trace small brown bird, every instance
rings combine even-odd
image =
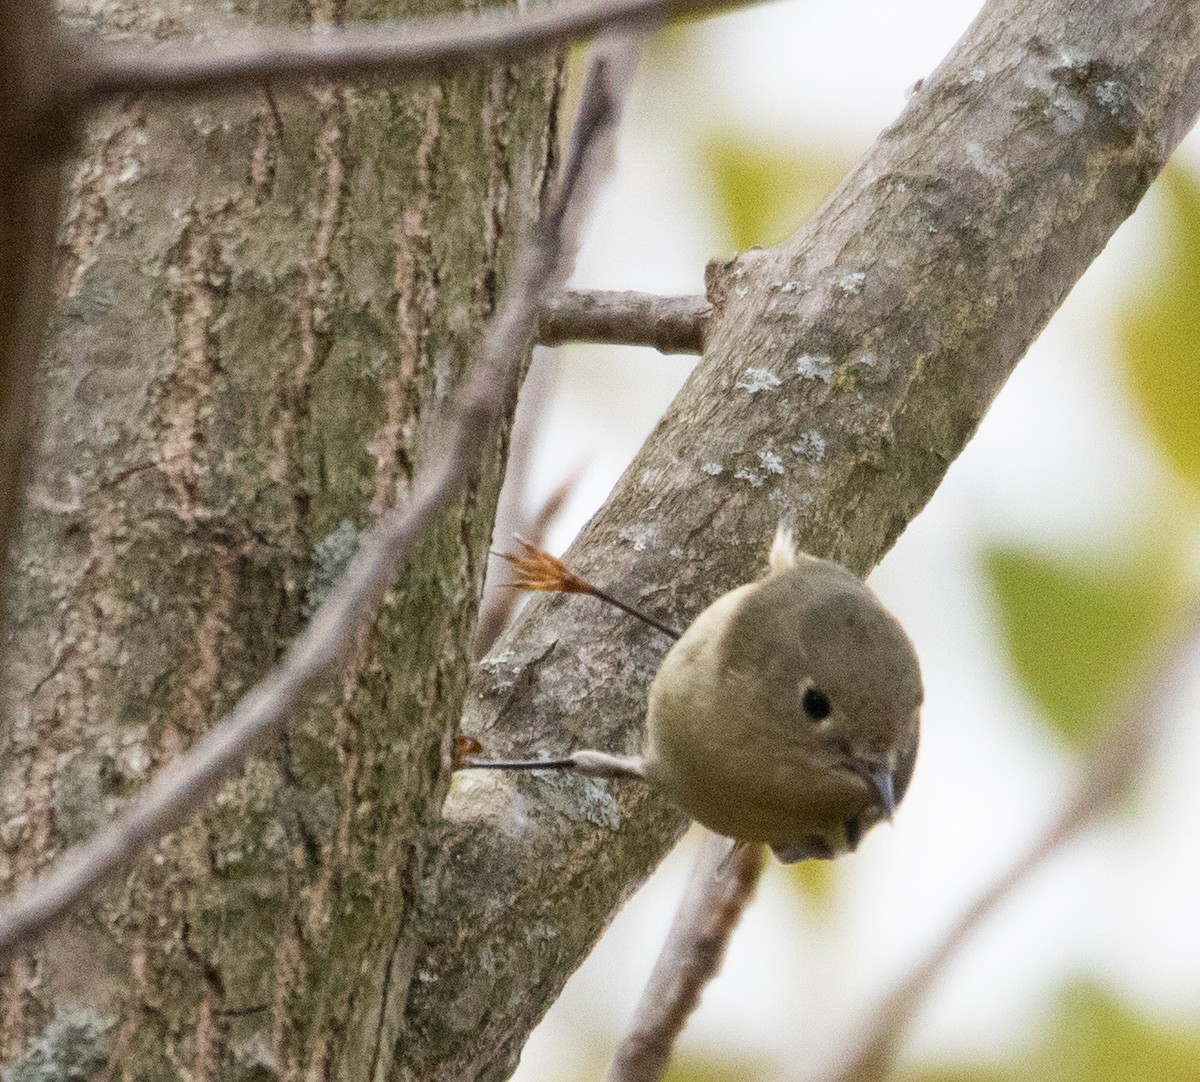
[[[508,558],[517,570],[516,587],[592,594],[639,617],[678,640],[667,654],[650,688],[644,756],[629,758],[586,749],[559,760],[486,761],[465,757],[462,766],[507,769],[569,769],[593,776],[633,776],[647,780],[706,828],[742,841],[767,843],[782,862],[830,858],[855,849],[869,827],[893,814],[910,781],[918,745],[922,685],[916,653],[900,625],[859,578],[837,564],[797,553],[787,532],[780,529],[772,546],[767,577],[724,594],[702,612],[682,635],[589,584],[552,557],[527,545],[522,556]]]

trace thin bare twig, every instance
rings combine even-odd
[[[571,290],[545,297],[540,308],[537,335],[539,344],[550,346],[576,341],[650,346],[665,354],[702,353],[706,328],[712,305],[704,296],[663,296],[633,291]]]
[[[1200,605],[1194,607],[1149,661],[1112,712],[1110,724],[1103,728],[1072,798],[1049,828],[960,915],[930,952],[884,999],[858,1048],[828,1076],[828,1082],[877,1082],[890,1076],[899,1047],[930,990],[972,934],[1040,868],[1086,828],[1119,803],[1141,775],[1161,729],[1166,702],[1178,686],[1179,671],[1200,639]]]
[[[666,941],[637,1006],[628,1031],[606,1076],[606,1082],[656,1082],[664,1076],[675,1041],[698,1003],[703,990],[719,969],[731,936],[743,912],[753,898],[765,862],[763,846],[737,842],[706,832],[686,893]]]
[[[281,664],[243,697],[236,707],[186,753],[169,765],[117,819],[62,856],[50,869],[15,892],[0,909],[0,959],[41,936],[64,917],[75,902],[130,863],[139,852],[186,819],[283,724],[337,664],[361,627],[373,618],[401,560],[411,552],[440,511],[468,483],[484,451],[495,438],[504,407],[511,400],[533,337],[539,295],[569,274],[580,213],[609,154],[620,109],[622,82],[613,74],[614,58],[601,53],[592,64],[559,190],[516,259],[510,285],[459,398],[453,432],[443,454],[430,457],[435,464],[418,476],[408,503],[383,517],[336,588],[289,650]]]
[[[538,6],[514,13],[443,17],[397,23],[379,23],[309,31],[280,29],[248,32],[211,45],[192,42],[167,45],[159,49],[73,44],[61,92],[69,110],[85,110],[113,97],[134,93],[191,96],[270,83],[275,89],[319,77],[338,81],[383,75],[393,83],[442,75],[497,60],[511,61],[590,38],[603,31],[647,30],[682,16],[702,14],[737,6],[746,0],[582,0],[570,4]]]

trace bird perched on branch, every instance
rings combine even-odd
[[[630,757],[583,749],[561,759],[485,760],[466,755],[458,765],[511,770],[566,769],[592,776],[640,778],[654,786],[705,827],[740,841],[767,843],[780,860],[829,859],[856,848],[869,827],[892,816],[910,781],[917,751],[922,687],[918,659],[906,633],[865,584],[840,565],[796,552],[788,531],[780,528],[771,547],[766,577],[725,593],[702,612],[682,634],[589,583],[552,556],[522,541],[520,555],[501,554],[514,566],[516,588],[588,594],[608,602],[676,639],[650,687],[644,755]]]

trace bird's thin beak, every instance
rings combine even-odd
[[[873,770],[868,770],[868,777],[878,793],[883,816],[890,822],[892,821],[896,805],[893,771],[885,767]]]
[[[894,770],[890,765],[862,760],[856,760],[853,765],[855,772],[876,790],[883,817],[890,822],[893,818],[897,803],[895,793]]]

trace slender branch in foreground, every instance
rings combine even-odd
[[[193,96],[269,83],[273,89],[318,78],[344,80],[384,75],[392,83],[443,75],[498,60],[511,61],[584,40],[604,31],[647,30],[679,17],[714,12],[739,5],[739,0],[580,0],[574,3],[533,7],[514,13],[444,17],[309,31],[280,29],[249,32],[209,46],[191,41],[154,49],[74,44],[62,91],[68,109],[85,110],[115,96],[142,93]]]
[[[467,485],[485,449],[493,442],[506,404],[511,400],[533,337],[539,294],[566,278],[574,250],[581,206],[586,203],[611,147],[625,82],[613,75],[614,59],[602,53],[592,63],[560,188],[516,260],[510,286],[485,337],[481,353],[460,394],[448,446],[416,480],[410,502],[383,517],[340,582],[290,648],[281,664],[243,697],[236,707],[186,753],[170,764],[119,817],[88,840],[66,852],[47,872],[18,889],[0,908],[0,960],[44,934],[70,911],[71,905],[131,862],[140,851],[185,820],[282,725],[337,665],[361,627],[372,619],[403,558],[412,552],[440,511]]]
[[[881,1004],[861,1046],[829,1075],[827,1082],[876,1082],[889,1076],[902,1041],[932,988],[973,932],[1053,856],[1122,800],[1141,774],[1160,731],[1167,700],[1177,689],[1181,670],[1200,640],[1200,606],[1196,606],[1143,669],[1112,713],[1111,720],[1096,743],[1073,797],[1048,829],[967,908],[939,940],[926,958],[894,988]]]
[[[705,330],[712,306],[704,296],[663,296],[633,291],[571,290],[546,297],[541,304],[537,333],[538,344],[550,346],[576,341],[649,346],[665,354],[687,353],[698,354],[703,350]]]
[[[761,845],[736,842],[706,831],[689,884],[667,939],[639,1001],[627,1033],[606,1076],[606,1082],[656,1082],[664,1076],[674,1043],[699,1001],[703,989],[719,970],[729,941],[743,912],[753,898],[764,866],[765,849]]]

